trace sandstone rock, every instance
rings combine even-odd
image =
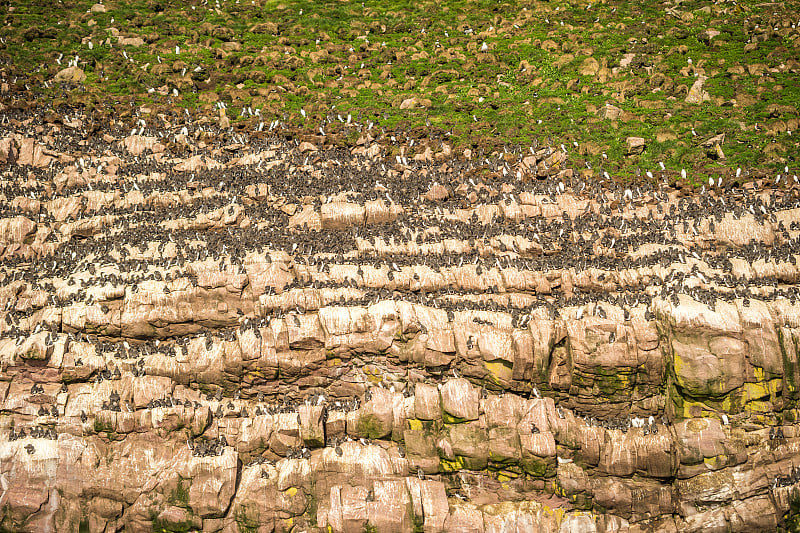
[[[341,202],[330,202],[332,203],[323,204],[321,208],[321,218],[323,228],[330,229],[345,229],[354,226],[359,226],[364,224],[366,211],[365,208],[356,204]]]
[[[721,33],[717,30],[712,28],[707,28],[699,33],[697,37],[699,41],[700,41],[707,45],[710,45],[713,39]]]
[[[628,137],[626,140],[626,155],[635,155],[643,153],[645,149],[645,139],[640,137]]]
[[[636,55],[637,54],[631,53],[625,53],[627,54],[623,54],[623,58],[620,60],[619,64],[620,68],[627,68],[632,62]]]
[[[72,67],[68,67],[61,70],[54,76],[53,81],[57,83],[61,82],[74,83],[81,83],[87,78],[83,70],[74,66]]]
[[[129,46],[138,47],[143,46],[147,43],[140,37],[127,37],[119,36],[117,45],[122,46]]]
[[[365,402],[357,422],[357,426],[354,429],[357,435],[372,439],[381,438],[385,437],[391,433],[393,420],[393,404],[390,393],[384,389],[380,388],[372,388],[372,398],[369,402]]]
[[[219,117],[218,121],[220,129],[226,129],[230,128],[230,120],[226,114],[225,109],[221,108],[219,111]]]
[[[447,381],[442,387],[441,394],[442,407],[445,413],[456,419],[468,420],[477,420],[478,416],[479,394],[478,390],[472,386],[468,380],[462,378]]]
[[[430,474],[437,473],[439,469],[439,460],[436,449],[436,445],[431,432],[423,429],[406,429],[403,433],[403,440],[409,465]]]
[[[23,243],[30,238],[36,231],[37,227],[36,223],[25,217],[21,217],[5,218],[0,221],[0,244],[8,245],[14,243]]]
[[[442,151],[436,166],[398,164],[377,172],[378,162],[321,146],[308,162],[299,147],[270,139],[254,145],[191,131],[192,153],[165,153],[152,136],[106,137],[98,146],[81,137],[89,118],[24,123],[17,109],[0,144],[0,158],[12,164],[2,177],[0,226],[0,410],[0,529],[29,531],[197,529],[450,531],[773,531],[792,507],[799,430],[793,422],[800,378],[800,309],[795,288],[800,276],[792,243],[798,234],[795,184],[765,180],[746,188],[709,186],[700,196],[659,183],[640,188],[571,180],[563,151],[543,147],[525,155],[503,154],[507,174],[475,179]],[[210,24],[201,31],[228,42],[234,35]],[[793,110],[775,109],[774,119],[789,120]],[[381,147],[365,132],[360,146]],[[298,176],[310,182],[299,190],[291,180]],[[479,163],[480,148],[464,154]]]
[[[18,152],[15,140],[9,137],[4,138],[0,139],[0,161],[10,164],[16,162],[17,158]]]
[[[138,135],[132,135],[123,139],[122,142],[128,152],[132,155],[136,156],[140,155],[147,150],[157,151],[156,147],[160,146],[163,152],[163,145],[160,145],[156,137],[150,137]]]
[[[403,99],[398,108],[402,110],[409,109],[413,109],[419,107],[430,107],[431,103],[430,99],[422,98],[413,97],[409,98]]]
[[[595,76],[598,72],[600,68],[599,62],[595,59],[590,57],[585,60],[581,65],[579,69],[579,74],[587,76]]]
[[[440,482],[431,480],[420,480],[416,478],[406,478],[406,486],[411,498],[414,515],[417,520],[422,520],[424,528],[434,531],[441,530],[448,515],[448,504],[444,484]]]
[[[436,184],[429,189],[425,196],[426,199],[431,202],[438,202],[447,199],[449,196],[449,191],[443,186]]]
[[[424,420],[435,420],[440,419],[442,415],[439,391],[435,386],[423,384],[417,384],[415,387],[414,402],[414,410],[417,418]]]
[[[619,107],[612,105],[607,104],[599,108],[597,112],[597,116],[603,119],[612,120],[616,120],[620,118],[622,111]]]
[[[708,92],[703,89],[703,85],[708,80],[707,76],[699,75],[693,84],[685,100],[686,103],[697,104],[710,100],[710,96]]]
[[[43,167],[48,166],[53,159],[53,157],[45,154],[42,146],[32,138],[22,138],[18,140],[18,152],[16,161],[18,165],[30,165],[36,167]]]
[[[449,531],[460,531],[466,533],[481,533],[485,532],[483,515],[480,510],[465,506],[458,505],[454,507],[444,523],[444,530]]]
[[[314,152],[318,150],[318,148],[313,144],[309,142],[305,141],[298,146],[298,150],[301,152]]]

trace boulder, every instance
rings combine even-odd
[[[645,150],[645,139],[641,137],[627,137],[626,140],[626,155],[637,155],[642,154]]]
[[[445,413],[456,419],[465,420],[477,420],[478,416],[479,400],[479,392],[467,379],[461,378],[447,381],[442,387],[441,392],[442,407]]]
[[[81,69],[75,66],[71,66],[61,70],[54,76],[52,81],[58,83],[62,82],[71,83],[82,83],[86,78],[85,72]]]

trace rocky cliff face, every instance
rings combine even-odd
[[[791,179],[734,187],[731,179],[693,191],[661,185],[622,186],[585,179],[561,169],[562,150],[546,148],[459,161],[448,157],[383,157],[394,148],[371,145],[367,131],[351,152],[290,141],[215,131],[209,126],[161,116],[161,132],[133,135],[113,130],[88,136],[82,116],[68,116],[57,124],[17,117],[6,125],[0,143],[0,402],[0,528],[17,531],[450,531],[747,531],[784,529],[797,502],[800,309],[798,299],[798,184]]]

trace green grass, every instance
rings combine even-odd
[[[329,143],[349,145],[359,138],[336,117],[351,114],[356,121],[380,125],[373,133],[383,145],[394,135],[411,136],[450,144],[458,151],[470,147],[488,154],[508,146],[550,142],[570,146],[570,165],[608,172],[618,179],[632,179],[663,162],[674,176],[684,167],[695,175],[730,172],[739,166],[766,174],[792,165],[798,147],[795,135],[785,131],[797,127],[800,86],[796,82],[798,30],[789,26],[800,2],[793,0],[765,9],[754,0],[713,4],[689,0],[667,14],[670,4],[658,2],[609,2],[369,1],[364,2],[275,0],[182,3],[174,0],[107,1],[105,13],[90,13],[94,1],[70,0],[59,3],[12,0],[1,31],[0,59],[8,63],[14,90],[41,97],[43,103],[82,105],[102,113],[108,104],[130,110],[131,101],[158,111],[181,106],[217,115],[209,93],[227,104],[229,118],[239,122],[242,107],[259,108],[265,123],[278,118],[311,141],[323,125]],[[79,87],[44,85],[77,54],[87,78]],[[718,133],[726,133],[725,160],[712,160],[699,143]],[[698,105],[683,102],[698,73],[705,75],[709,100]],[[625,137],[644,136],[648,147],[642,156],[625,156]],[[624,110],[618,121],[602,120],[593,112],[609,103]],[[400,111],[399,103],[414,96],[430,105]],[[115,34],[144,39],[141,46],[119,46]],[[702,34],[707,27],[721,33],[708,41]],[[626,54],[633,54],[628,68],[619,68]],[[600,72],[583,69],[593,58]]]

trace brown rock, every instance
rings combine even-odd
[[[405,452],[410,466],[421,469],[426,473],[431,474],[438,473],[439,467],[439,458],[433,436],[431,432],[426,430],[406,429],[403,433],[403,440],[405,448]]]
[[[448,503],[444,485],[442,482],[430,480],[420,480],[414,477],[406,478],[406,486],[411,496],[415,519],[422,520],[424,529],[434,531],[438,531],[442,529],[448,514]]]
[[[43,146],[32,138],[23,138],[18,140],[18,146],[17,165],[30,165],[36,167],[47,167],[54,158],[45,154]]]
[[[479,398],[479,392],[477,388],[473,387],[469,381],[463,378],[448,380],[442,387],[441,392],[442,407],[444,412],[455,418],[465,420],[477,420],[478,416]]]
[[[158,144],[158,140],[156,137],[152,137],[137,135],[130,135],[122,140],[123,145],[130,154],[136,156],[140,155],[147,150],[154,150],[154,147]]]
[[[440,401],[439,390],[434,386],[420,383],[415,385],[414,392],[414,410],[417,418],[423,420],[436,420],[441,418],[442,414]]]
[[[597,116],[603,119],[610,120],[617,120],[622,113],[622,109],[613,105],[607,104],[599,108],[597,112]]]
[[[301,142],[297,149],[301,152],[314,152],[318,151],[318,148],[313,144],[307,141]]]
[[[589,57],[583,61],[579,69],[579,75],[594,76],[599,72],[600,68],[600,64],[596,59]]]
[[[444,531],[457,531],[465,533],[484,533],[484,521],[483,514],[480,510],[469,507],[465,505],[453,505],[451,511],[445,522],[444,527]]]
[[[438,184],[434,184],[425,195],[425,199],[431,202],[437,202],[445,200],[450,196],[449,192],[446,187]]]
[[[700,41],[707,45],[710,45],[712,41],[716,36],[720,35],[719,31],[712,28],[707,28],[699,33],[697,37],[699,41]]]
[[[6,137],[1,139],[0,140],[0,161],[9,164],[16,162],[18,153],[16,143],[14,139],[10,137]]]
[[[190,516],[187,510],[183,508],[174,506],[169,506],[160,513],[157,518],[160,523],[175,526],[181,526],[188,520]]]
[[[362,408],[355,428],[353,428],[356,435],[372,439],[383,438],[391,434],[393,421],[393,404],[391,393],[382,388],[375,387],[371,389],[372,391],[372,397],[370,401],[365,403]]]
[[[640,137],[628,137],[626,140],[626,155],[635,155],[642,154],[645,149],[645,139]]]
[[[143,38],[136,36],[131,37],[127,37],[119,36],[117,45],[122,46],[127,46],[138,47],[143,46],[146,44]]]
[[[411,529],[413,524],[413,518],[410,512],[412,500],[406,485],[403,480],[376,480],[373,485],[373,493],[374,501],[367,503],[367,514],[369,523],[379,531],[407,531]]]
[[[227,115],[225,109],[219,109],[219,127],[222,129],[226,129],[230,128],[230,120]]]
[[[488,432],[485,427],[481,426],[479,421],[456,424],[448,424],[447,429],[447,434],[452,451],[455,456],[461,457],[467,468],[476,469],[481,469],[486,467],[489,457]]]
[[[685,100],[686,103],[695,104],[699,104],[705,101],[709,101],[710,97],[709,93],[703,89],[703,85],[708,80],[707,76],[701,75],[697,77],[697,78],[690,89]]]
[[[16,217],[0,219],[0,244],[24,243],[29,240],[37,230],[37,224],[25,217],[19,216]]]
[[[61,82],[74,83],[79,83],[83,82],[87,78],[83,70],[77,67],[73,66],[61,70],[54,76],[53,81],[57,83]]]
[[[331,202],[322,205],[320,214],[323,228],[330,229],[345,229],[354,226],[362,226],[365,222],[366,211],[365,207],[355,203],[337,202]]]

